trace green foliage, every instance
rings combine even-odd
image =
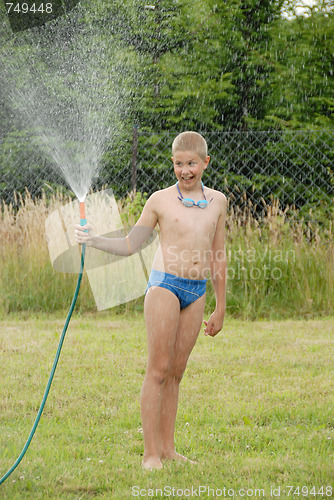
[[[216,0],[194,1],[191,5],[183,0],[163,0],[148,6],[137,0],[106,2],[96,0],[93,8],[90,2],[83,2],[80,23],[89,35],[91,44],[102,43],[109,56],[110,64],[100,76],[101,82],[116,66],[119,78],[110,80],[132,104],[123,117],[125,124],[137,123],[143,129],[160,130],[172,127],[231,130],[250,128],[314,127],[323,128],[333,127],[333,80],[332,76],[333,58],[331,43],[334,27],[332,5],[326,5],[327,11],[312,10],[308,17],[298,16],[292,19],[282,18],[283,1],[257,0]],[[3,22],[0,38],[7,41],[9,32]],[[30,57],[28,48],[23,45],[20,50],[23,58]],[[62,85],[61,78],[45,82],[52,86]],[[59,56],[55,51],[54,60]]]
[[[272,126],[282,128],[332,129],[334,124],[333,79],[333,60],[332,41],[334,34],[334,15],[333,8],[326,12],[313,12],[308,16],[299,16],[291,20],[280,20],[273,28],[273,46],[271,51],[268,55],[275,71],[272,75],[273,95],[274,99],[267,106],[267,116],[264,122],[265,127]]]
[[[14,191],[23,193],[24,189],[28,189],[32,197],[40,197],[46,186],[50,184],[50,179],[53,179],[53,183],[63,184],[62,178],[53,172],[50,163],[42,154],[36,146],[37,137],[28,131],[23,129],[10,131],[0,144],[0,170],[1,174],[0,185],[1,198],[5,203],[14,202]]]
[[[118,197],[125,197],[131,190],[132,125],[137,124],[140,130],[154,133],[149,140],[139,137],[141,160],[138,166],[138,185],[150,192],[165,185],[171,171],[169,161],[170,153],[160,141],[158,131],[193,129],[205,132],[233,130],[286,129],[333,130],[333,57],[334,19],[332,2],[322,2],[322,8],[310,9],[309,15],[286,19],[281,16],[283,1],[257,0],[195,0],[190,4],[184,0],[165,0],[145,5],[139,0],[93,1],[84,0],[76,22],[82,31],[81,47],[88,56],[90,48],[101,47],[106,55],[103,69],[96,63],[96,77],[101,83],[94,88],[108,88],[116,93],[126,105],[117,110],[119,117],[116,121],[116,104],[107,101],[108,123],[117,122],[117,126],[111,129],[104,153],[100,160],[100,179],[95,184],[96,189],[107,183]],[[310,208],[320,200],[324,208],[332,203],[331,192],[323,194],[322,183],[329,185],[333,182],[331,133],[326,138],[314,135],[313,145],[305,149],[298,139],[283,146],[277,141],[259,148],[253,160],[248,162],[242,157],[243,151],[235,150],[234,159],[244,165],[239,172],[232,172],[224,176],[225,159],[214,153],[212,163],[219,171],[213,175],[221,187],[227,180],[230,193],[236,190],[254,193],[257,201],[272,195],[283,203]],[[2,125],[0,144],[0,196],[9,202],[15,189],[28,187],[33,195],[40,195],[44,182],[64,183],[63,179],[51,172],[51,161],[38,152],[32,139],[36,132],[16,120],[4,98],[0,103],[0,118]],[[64,55],[61,50],[55,50],[52,59],[38,58],[38,70],[45,76],[42,83],[45,88],[58,90],[64,109],[72,99],[85,107],[78,74],[63,75],[51,70]],[[27,34],[21,34],[12,40],[7,20],[2,18],[0,28],[1,51],[19,62],[30,61],[32,67],[37,47],[28,44]],[[23,63],[21,74],[11,81],[19,90],[28,77]],[[70,62],[78,47],[67,45],[66,56]],[[263,158],[272,160],[273,172],[268,172]],[[212,149],[224,151],[223,142],[218,141]],[[54,29],[61,32],[62,24],[60,19]],[[326,147],[327,160],[320,157]],[[294,175],[297,166],[300,176]]]
[[[121,219],[123,223],[128,228],[130,228],[136,223],[140,216],[147,200],[147,193],[136,192],[132,192],[123,200],[122,204]]]

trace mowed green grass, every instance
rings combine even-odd
[[[307,321],[247,322],[227,319],[223,332],[213,339],[201,335],[193,352],[182,384],[176,434],[177,450],[197,461],[197,465],[168,463],[162,471],[142,471],[140,464],[143,450],[139,397],[146,366],[146,333],[142,315],[117,315],[108,312],[72,318],[55,377],[43,416],[26,456],[18,467],[0,488],[1,499],[171,498],[236,498],[241,487],[248,492],[243,498],[334,498],[334,382],[334,318]],[[64,321],[63,317],[46,315],[35,318],[9,317],[1,322],[0,355],[0,477],[8,470],[20,452],[30,431],[45,388]],[[270,494],[272,488],[281,488],[279,497]],[[286,486],[293,486],[295,494]]]

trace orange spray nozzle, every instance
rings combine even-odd
[[[79,202],[80,220],[80,224],[81,226],[85,226],[87,223],[86,215],[85,210],[85,203],[83,202]]]
[[[84,202],[79,202],[80,219],[86,219],[85,204]]]

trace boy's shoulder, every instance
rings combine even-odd
[[[158,190],[153,193],[153,195],[161,196],[167,194],[171,191],[175,189],[176,184],[171,184],[173,185],[166,187],[168,188],[163,188]]]
[[[174,185],[155,191],[149,198],[149,200],[156,201],[160,200],[161,198],[169,196],[171,193],[171,191],[174,191],[175,185]]]
[[[205,189],[208,190],[209,194],[217,196],[217,198],[222,200],[226,200],[226,197],[221,191],[205,186]]]
[[[206,197],[209,198],[213,198],[219,203],[220,203],[223,208],[226,208],[227,203],[227,199],[225,195],[220,191],[212,188],[206,187],[205,187],[207,195],[206,193]]]
[[[171,186],[166,188],[158,190],[151,194],[147,201],[146,202],[145,206],[150,210],[156,213],[157,214],[159,214],[164,206],[168,203],[172,196],[171,190],[172,191],[174,186]]]

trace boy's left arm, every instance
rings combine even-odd
[[[224,195],[222,202],[223,203],[222,212],[218,220],[212,246],[211,263],[211,278],[216,299],[216,306],[214,311],[209,318],[208,322],[204,321],[206,327],[204,331],[205,335],[215,336],[222,329],[223,325],[226,307],[226,288],[227,266],[227,258],[225,248],[225,234],[226,212],[226,207],[227,203]]]

